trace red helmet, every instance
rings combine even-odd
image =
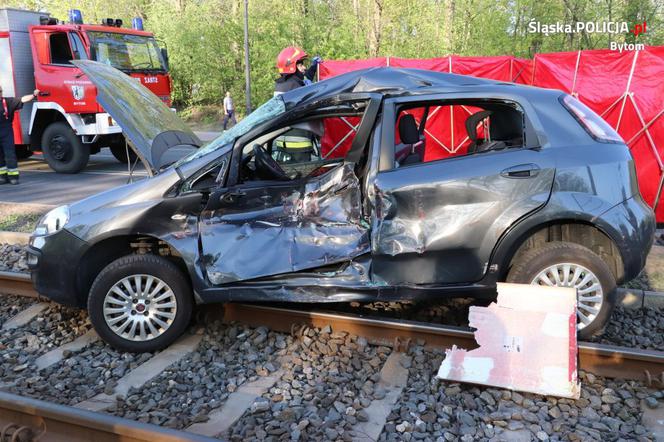
[[[308,56],[304,50],[298,47],[291,46],[283,49],[279,54],[277,58],[277,67],[280,74],[292,74],[296,72],[296,64],[300,61],[304,59]]]

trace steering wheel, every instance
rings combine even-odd
[[[289,176],[284,171],[277,162],[277,161],[272,158],[263,146],[256,144],[253,148],[256,169],[256,173],[260,179],[271,180],[279,180],[283,181],[290,180]]]

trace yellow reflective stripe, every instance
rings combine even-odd
[[[277,146],[280,147],[292,148],[296,149],[301,148],[308,148],[312,147],[312,143],[310,141],[308,142],[292,142],[288,141],[283,144],[280,144],[280,142],[277,142]]]
[[[19,175],[19,171],[17,170],[12,170],[7,172],[7,175],[13,176],[15,175]]]

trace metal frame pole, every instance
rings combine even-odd
[[[244,0],[244,41],[245,63],[245,88],[246,110],[246,115],[248,115],[252,112],[251,105],[251,89],[250,68],[249,47],[248,24],[248,0]]]

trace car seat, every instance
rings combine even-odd
[[[398,125],[399,135],[401,142],[395,148],[395,159],[399,165],[404,165],[420,163],[424,161],[424,140],[420,136],[417,124],[413,115],[407,114],[401,116]]]

